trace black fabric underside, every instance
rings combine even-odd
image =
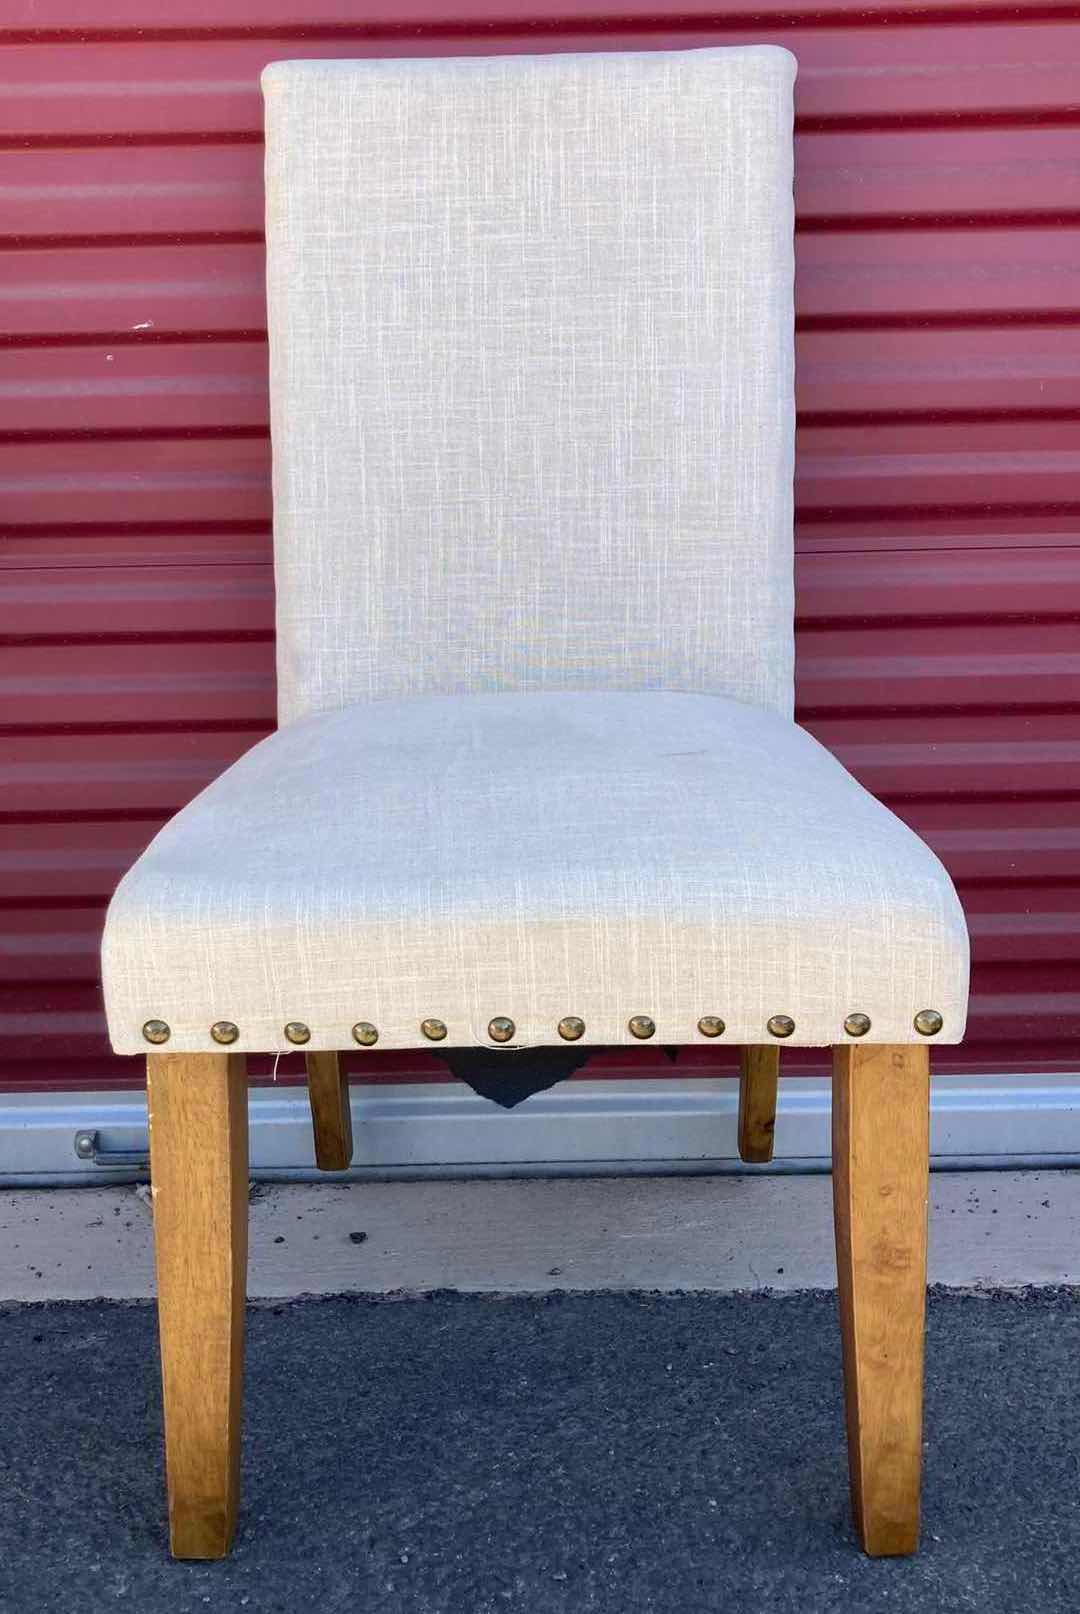
[[[595,1046],[566,1048],[550,1047],[530,1049],[500,1048],[471,1048],[440,1051],[435,1055],[446,1064],[455,1078],[469,1085],[475,1092],[507,1109],[512,1109],[534,1094],[552,1087],[578,1070],[599,1051]],[[666,1047],[663,1051],[673,1063],[678,1048]]]

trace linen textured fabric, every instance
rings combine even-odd
[[[630,1016],[652,1016],[658,1044],[707,1044],[696,1023],[710,1013],[727,1021],[724,1043],[765,1043],[771,1015],[794,1018],[793,1045],[846,1042],[843,1020],[853,1011],[870,1015],[873,1042],[916,1042],[915,1013],[936,1008],[945,1018],[938,1042],[959,1042],[964,1030],[968,962],[964,919],[948,877],[929,847],[861,787],[817,741],[785,718],[718,695],[603,691],[420,697],[360,704],[296,721],[255,747],[167,825],[121,885],[109,913],[104,952],[107,1002],[114,1044],[122,1052],[145,1051],[141,1023],[159,1017],[172,1027],[169,1050],[207,1050],[211,1023],[226,1018],[240,1026],[236,1051],[285,1049],[284,1024],[305,1021],[315,1050],[352,1048],[351,1025],[364,1019],[379,1027],[379,1048],[427,1047],[419,1023],[430,1016],[447,1023],[446,1046],[486,1045],[492,1017],[512,1017],[518,1046],[557,1045],[560,1018],[581,1016],[587,1045],[631,1044]]]
[[[102,957],[110,1033],[118,1052],[145,1052],[144,1021],[168,1022],[168,1051],[214,1051],[211,1024],[236,1023],[235,1051],[283,1051],[288,1021],[311,1027],[310,1050],[351,1048],[354,1022],[378,1026],[378,1049],[488,1047],[492,1017],[515,1020],[511,1048],[558,1048],[561,1018],[585,1020],[580,1048],[631,1043],[630,1017],[651,1016],[657,1045],[702,1044],[701,1016],[721,1016],[728,1044],[764,1043],[770,1016],[791,1015],[796,1046],[844,1042],[847,1014],[870,1015],[872,1042],[915,1042],[918,1011],[940,1011],[943,1043],[964,1035],[968,938],[955,892],[933,853],[792,721],[792,344],[791,56],[757,48],[414,61],[282,63],[266,70],[269,282],[281,727],[169,823],[121,883],[108,914]],[[446,1042],[425,1042],[420,1022],[445,1020]]]
[[[432,693],[648,688],[721,693],[779,712],[792,713],[793,218],[791,53],[776,47],[407,60],[279,62],[265,69],[267,222],[280,722],[365,699]]]

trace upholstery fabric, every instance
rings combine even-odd
[[[716,692],[789,715],[792,709],[793,215],[791,54],[776,47],[271,64],[264,75],[280,722],[361,700],[433,693],[606,689]]]
[[[968,939],[955,892],[934,854],[789,718],[792,710],[792,57],[770,46],[669,52],[275,64],[265,72],[280,730],[241,759],[168,825],[121,883],[108,914],[102,957],[110,1032],[118,1052],[146,1052],[143,1022],[167,1022],[166,1051],[214,1051],[213,1023],[236,1023],[235,1051],[287,1050],[286,1023],[304,1022],[311,1050],[350,1048],[356,1021],[378,1027],[377,1049],[490,1047],[489,1021],[505,1015],[516,1023],[508,1049],[560,1049],[557,1066],[596,1046],[632,1043],[631,1016],[651,1016],[658,1046],[706,1042],[697,1021],[719,1015],[727,1044],[766,1043],[773,1015],[795,1020],[789,1046],[845,1042],[845,1016],[869,1015],[871,1042],[917,1042],[916,1013],[938,1010],[943,1043],[964,1035]],[[585,1020],[582,1041],[561,1045],[556,1026],[567,1015]],[[425,1041],[422,1020],[446,1022],[445,1042]]]
[[[723,1043],[766,1043],[771,1015],[795,1019],[790,1045],[843,1043],[846,1014],[870,1015],[870,1042],[916,1042],[915,1013],[936,1008],[945,1019],[939,1042],[962,1038],[968,985],[964,919],[947,875],[931,851],[810,736],[782,716],[721,697],[686,693],[606,691],[419,697],[364,703],[298,720],[256,746],[168,824],[121,884],[109,913],[104,945],[105,986],[112,1037],[119,1052],[147,1051],[140,1025],[158,1017],[172,1027],[166,1051],[213,1050],[208,1028],[222,1018],[240,1027],[235,1051],[286,1049],[285,1022],[305,1021],[313,1049],[350,1049],[354,1021],[377,1025],[380,1049],[428,1047],[418,1027],[427,1016],[447,1022],[446,1047],[485,1045],[493,1016],[513,1018],[516,1046],[558,1045],[557,1022],[580,1015],[587,1045],[632,1044],[628,1018],[646,1014],[656,1021],[656,1044],[707,1044],[696,1023],[710,1013],[727,1021]]]

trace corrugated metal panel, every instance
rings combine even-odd
[[[102,909],[114,882],[161,822],[272,724],[273,690],[259,68],[281,55],[385,55],[688,45],[755,39],[785,43],[798,54],[799,696],[801,719],[938,849],[956,875],[972,921],[976,963],[971,1038],[942,1067],[1011,1071],[1065,1068],[1076,1062],[1080,923],[1080,145],[1080,26],[1073,5],[949,3],[872,11],[850,0],[820,10],[762,0],[752,10],[624,0],[609,14],[574,0],[472,0],[467,22],[442,0],[327,0],[314,23],[298,0],[59,0],[43,29],[36,0],[9,0],[0,35],[0,489],[3,504],[0,858],[0,1074],[17,1083],[97,1084],[133,1073],[106,1054],[95,970]],[[665,1070],[660,1050],[598,1060],[589,1073]],[[441,1066],[405,1057],[387,1062],[387,1076],[438,1074]],[[716,1069],[711,1050],[694,1050],[682,1069]]]

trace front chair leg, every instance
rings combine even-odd
[[[929,1145],[929,1054],[925,1045],[844,1045],[834,1049],[833,1100],[833,1179],[836,1246],[843,1347],[852,1506],[864,1550],[873,1556],[910,1554],[918,1544],[921,1477]]]
[[[147,1065],[152,1191],[156,1253],[171,1549],[178,1559],[223,1558],[231,1544],[238,1507],[248,1223],[247,1065],[243,1055],[212,1054],[149,1055]]]

